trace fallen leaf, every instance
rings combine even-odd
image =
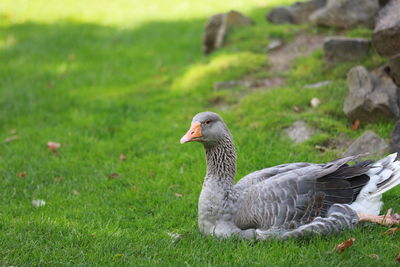
[[[133,185],[132,187],[131,185],[131,191],[136,191],[138,189],[137,186]]]
[[[6,138],[4,142],[7,143],[14,141],[20,138],[16,135],[13,135],[11,136],[7,138]]]
[[[70,61],[74,61],[76,58],[75,54],[72,53],[68,55],[68,60]]]
[[[72,189],[72,193],[75,195],[80,195],[80,192],[74,189],[73,191]]]
[[[372,259],[379,259],[380,258],[379,255],[375,254],[369,254],[368,257],[370,257]]]
[[[321,101],[317,98],[315,97],[311,99],[310,103],[311,107],[316,108],[321,104]]]
[[[328,151],[328,148],[324,146],[316,145],[315,144],[315,148],[321,152],[325,152]]]
[[[181,198],[183,195],[179,193],[175,193],[175,195],[177,198]]]
[[[341,243],[335,247],[335,251],[338,253],[342,253],[344,250],[353,245],[353,243],[355,240],[354,236],[353,238],[352,236],[351,238]]]
[[[389,235],[395,234],[396,232],[400,231],[400,228],[398,227],[395,227],[391,228],[384,232],[384,234]]]
[[[48,149],[54,153],[58,153],[58,150],[61,146],[61,144],[56,142],[49,141],[47,144]]]
[[[292,110],[299,113],[300,112],[302,112],[301,108],[297,106],[293,105],[295,106],[292,106]]]
[[[24,170],[23,172],[21,172],[17,175],[21,178],[24,178],[26,176],[26,172]]]
[[[117,253],[119,254],[115,254],[115,257],[123,257],[124,255],[125,254]]]
[[[355,120],[352,126],[352,130],[357,130],[359,128],[360,122],[358,119],[356,120]]]
[[[54,178],[54,182],[57,182],[58,183],[62,181],[63,177],[59,176],[61,177],[56,177]]]
[[[43,200],[37,199],[39,200],[32,200],[31,205],[32,203],[32,206],[36,207],[40,207],[45,206],[46,202]]]
[[[122,162],[126,160],[127,158],[128,157],[124,154],[120,154],[119,156],[119,160]]]
[[[119,174],[117,173],[113,173],[109,174],[108,178],[111,179],[115,179],[119,178]]]

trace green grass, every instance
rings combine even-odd
[[[9,266],[108,265],[161,265],[226,266],[239,265],[304,266],[395,265],[394,257],[400,252],[399,235],[385,236],[383,227],[369,226],[337,235],[302,240],[251,242],[236,240],[218,240],[200,235],[197,226],[197,202],[205,169],[203,150],[199,144],[181,146],[178,141],[187,129],[194,114],[204,110],[211,110],[221,113],[232,130],[238,149],[238,177],[261,168],[286,162],[301,161],[324,162],[340,155],[337,151],[319,152],[313,147],[344,133],[354,139],[364,130],[370,129],[387,138],[390,134],[393,123],[363,125],[359,131],[351,131],[351,124],[342,113],[342,103],[347,91],[345,75],[351,64],[325,69],[320,51],[296,61],[285,88],[270,91],[256,92],[241,88],[231,91],[213,92],[212,86],[215,81],[239,79],[246,74],[262,76],[268,63],[263,49],[270,39],[279,38],[291,39],[298,30],[303,30],[305,26],[274,26],[264,22],[265,4],[284,4],[292,1],[228,1],[182,1],[174,0],[130,1],[126,0],[110,1],[45,1],[3,0],[0,7],[0,265]],[[250,16],[257,22],[256,26],[234,31],[228,40],[228,46],[207,57],[202,57],[200,41],[204,23],[209,15],[235,8]],[[293,145],[282,133],[282,129],[298,119],[305,119],[319,129],[319,134],[302,145]],[[351,236],[357,237],[355,245],[342,254],[330,253],[333,247]],[[386,207],[392,207],[399,211],[400,189],[385,194]],[[303,84],[327,79],[335,80],[331,85],[317,89],[302,89]],[[52,153],[46,147],[48,140],[62,143],[58,156]],[[381,64],[382,58],[373,55],[363,63],[371,67]],[[310,109],[309,102],[312,97],[320,97],[322,104],[318,110]],[[34,208],[31,204],[32,199],[44,199],[45,207]],[[173,243],[167,232],[182,234],[183,238]],[[365,36],[368,31],[362,29],[347,33],[352,36]],[[19,139],[9,143],[2,142],[16,131]],[[294,104],[303,109],[303,114],[291,111]],[[110,173],[119,173],[118,179],[109,179]],[[128,157],[123,163],[119,159],[120,153]],[[370,259],[369,254],[378,254],[380,259]],[[214,106],[216,97],[221,105]],[[26,172],[24,179],[17,175]]]

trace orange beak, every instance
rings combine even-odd
[[[192,123],[191,127],[190,128],[186,134],[180,139],[180,143],[183,144],[188,142],[195,141],[194,138],[202,137],[201,126],[201,124],[199,123]]]

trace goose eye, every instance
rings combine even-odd
[[[204,122],[204,124],[208,124],[212,121],[210,120],[208,120]]]

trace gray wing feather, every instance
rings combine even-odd
[[[300,225],[309,223],[319,215],[319,210],[322,206],[322,200],[323,196],[316,194],[314,184],[317,179],[335,171],[343,165],[357,157],[357,156],[343,158],[326,164],[297,163],[281,165],[277,167],[265,169],[247,176],[242,179],[235,187],[236,190],[240,190],[235,218],[235,223],[242,229],[252,228],[265,229],[277,227],[284,228],[294,228]]]

